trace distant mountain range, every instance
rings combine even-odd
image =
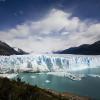
[[[18,55],[29,54],[27,53],[22,50],[18,48],[17,47],[17,51],[15,48],[11,47],[7,44],[1,41],[0,42],[0,55],[9,55],[7,56],[12,55]]]
[[[87,55],[100,55],[100,41],[98,41],[92,44],[84,44],[77,47],[72,47],[61,51],[53,52],[56,54],[74,54]]]
[[[92,44],[84,44],[77,47],[72,47],[67,49],[54,52],[52,53],[55,54],[73,54],[88,55],[100,55],[100,41],[98,41]],[[5,43],[1,41],[0,42],[0,55],[8,55],[6,56],[13,55],[20,55],[29,54],[21,49],[14,47],[14,48]]]

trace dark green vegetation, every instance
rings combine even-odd
[[[13,48],[11,47],[7,44],[1,41],[0,42],[0,55],[9,55],[7,56],[11,55],[15,55],[13,54],[18,55],[19,55],[28,54],[22,50],[18,48],[18,51],[17,51]]]
[[[0,78],[0,100],[92,100],[86,97],[80,97],[73,94],[65,93],[59,93],[49,90],[42,89],[37,87],[38,86],[32,86],[28,84],[26,84],[19,79],[16,80],[18,81],[12,80],[10,80],[6,78]]]

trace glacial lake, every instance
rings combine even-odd
[[[1,56],[0,59],[0,76],[5,76],[10,77],[9,75],[14,73],[18,75],[13,77],[15,78],[13,79],[17,79],[18,76],[19,78],[20,76],[21,80],[32,85],[36,85],[42,88],[51,89],[55,91],[62,92],[68,92],[84,96],[88,96],[94,99],[95,100],[100,100],[100,56],[95,56],[69,55],[17,55],[19,56],[14,55],[12,56]],[[10,73],[7,76],[6,74]],[[37,72],[39,73],[36,73]],[[2,74],[3,72],[3,75]]]
[[[95,100],[100,100],[100,77],[92,76],[88,76],[88,74],[93,75],[93,74],[98,75],[100,75],[100,68],[95,68],[93,69],[81,70],[81,74],[82,72],[86,74],[87,76],[81,80],[78,80],[74,81],[66,77],[62,77],[54,75],[49,75],[45,73],[21,73],[17,76],[21,78],[21,80],[32,85],[36,85],[42,88],[50,89],[60,92],[68,92],[73,93],[84,96],[88,96],[94,99]],[[73,73],[80,73],[80,71],[78,72],[79,71],[75,72]]]

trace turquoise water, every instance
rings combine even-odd
[[[75,71],[72,73],[81,74],[79,73],[83,74],[82,73],[86,75],[86,77],[79,81],[74,81],[70,79],[69,79],[66,77],[62,77],[58,76],[50,75],[43,73],[21,73],[18,75],[22,80],[23,81],[32,85],[36,85],[40,87],[50,89],[61,92],[69,92],[77,94],[84,96],[88,96],[94,98],[96,100],[100,100],[100,78],[98,77],[94,77],[88,76],[92,74],[93,75],[100,75],[100,68],[94,68],[92,69],[87,69],[79,71]]]
[[[4,74],[14,74],[19,73],[17,77],[20,77],[22,81],[24,81],[32,85],[38,85],[39,87],[52,89],[53,90],[61,92],[69,92],[77,94],[84,96],[88,96],[97,99],[95,100],[100,100],[100,90],[99,92],[100,86],[100,54],[99,56],[95,56],[77,55],[48,55],[43,54],[45,55],[38,54],[40,55],[23,55],[1,56],[0,59],[0,73],[6,76],[9,76]],[[47,74],[47,72],[54,72],[56,73]],[[66,74],[62,74],[63,71]],[[42,72],[40,73],[36,73],[37,72]],[[58,74],[55,72],[59,72]],[[29,73],[24,73],[26,72],[28,72]],[[31,73],[34,72],[36,72],[35,73]],[[19,72],[24,72],[22,73]],[[15,79],[17,78],[16,76]],[[82,81],[81,79],[82,77]],[[44,72],[46,73],[43,73]]]

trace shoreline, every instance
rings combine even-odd
[[[57,92],[53,90],[49,89],[45,89],[35,86],[37,85],[33,86],[25,83],[26,82],[21,82],[21,81],[19,78],[17,81],[13,80],[9,80],[8,78],[1,78],[0,76],[0,88],[1,88],[0,92],[1,90],[0,95],[0,100],[5,100],[1,98],[4,98],[9,99],[9,95],[11,98],[16,98],[18,98],[14,100],[19,100],[19,99],[21,100],[52,100],[50,99],[55,100],[94,100],[89,97],[81,96],[71,93],[67,92],[62,92],[64,93]],[[6,96],[5,98],[5,93],[7,93],[8,97]],[[25,97],[28,98],[28,99],[25,99]],[[23,96],[23,99],[22,98],[21,96]],[[30,97],[32,99],[29,99]],[[18,91],[20,92],[15,92]],[[13,99],[11,99],[10,99],[11,100]]]

